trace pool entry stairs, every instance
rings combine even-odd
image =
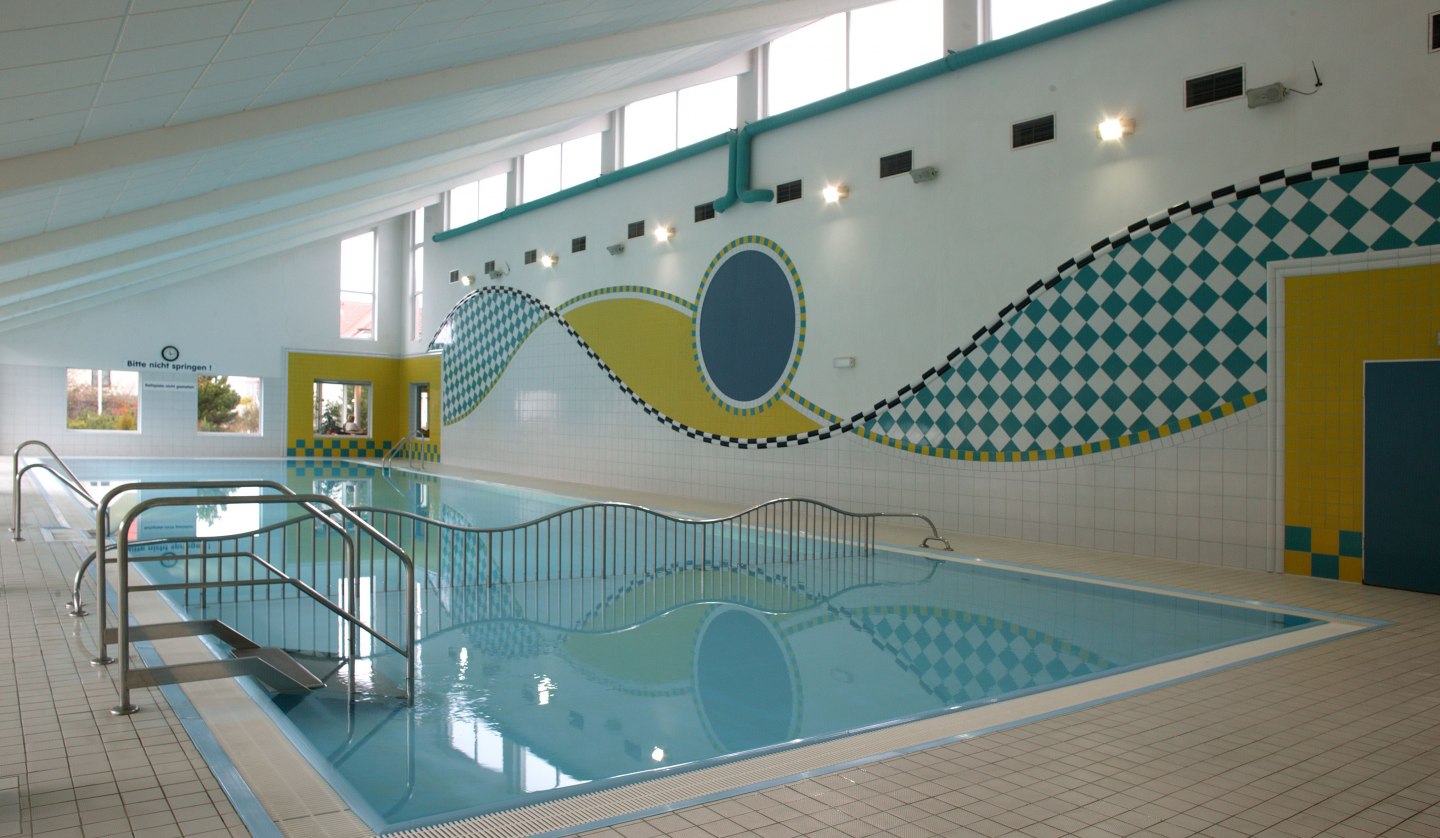
[[[276,691],[311,690],[323,688],[324,682],[283,649],[260,646],[238,631],[219,620],[207,619],[131,626],[128,635],[129,642],[145,641],[189,636],[210,635],[228,645],[234,657],[229,659],[209,660],[130,669],[127,674],[130,687],[146,687],[208,679],[250,675]],[[118,643],[118,628],[109,628],[106,639]]]

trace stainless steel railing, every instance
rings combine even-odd
[[[14,451],[12,457],[12,490],[13,522],[11,528],[14,541],[23,541],[21,518],[22,518],[22,478],[29,470],[38,469],[49,472],[80,500],[93,508],[99,504],[61,457],[46,443],[40,440],[32,439],[21,443]],[[21,454],[27,448],[33,446],[41,448],[55,461],[57,468],[47,463],[39,461],[29,463],[22,467],[20,463]]]
[[[417,461],[414,449],[416,440],[412,436],[407,434],[388,451],[382,459],[382,468],[388,470],[401,451],[405,451],[407,463],[413,466]],[[420,469],[424,470],[424,461],[419,459]]]
[[[651,573],[661,568],[721,568],[858,555],[873,556],[876,521],[886,518],[917,519],[928,525],[931,533],[920,546],[938,541],[951,548],[929,518],[917,513],[852,513],[819,501],[783,497],[722,518],[694,519],[675,516],[632,504],[604,502],[578,505],[509,527],[479,528],[436,521],[405,511],[365,507],[356,509],[389,535],[410,543],[412,553],[428,556],[427,569],[453,584],[493,584],[524,581]]]
[[[326,495],[296,493],[283,484],[272,481],[171,481],[130,483],[115,487],[97,504],[96,545],[92,558],[98,569],[107,564],[109,506],[118,497],[128,492],[225,490],[247,488],[272,489],[280,494],[218,497],[195,495],[156,497],[143,500],[130,509],[116,531],[115,549],[118,574],[115,638],[119,649],[121,702],[118,709],[133,708],[128,698],[130,689],[128,643],[130,592],[144,590],[204,590],[208,588],[274,584],[286,584],[341,617],[349,628],[348,646],[351,659],[358,657],[360,632],[368,634],[406,659],[405,699],[411,699],[414,679],[416,633],[413,562],[405,552],[352,511]],[[211,559],[248,559],[268,574],[258,579],[205,579],[168,584],[138,585],[130,583],[129,564],[148,557],[131,558],[130,551],[141,542],[130,538],[131,526],[148,510],[165,507],[199,507],[223,502],[227,504],[296,505],[306,512],[300,519],[337,536],[341,544],[343,605],[337,604],[323,593],[252,549],[211,550],[157,558],[181,560],[203,559],[202,568]],[[370,559],[373,568],[375,546],[400,561],[403,580],[403,641],[394,640],[358,616],[357,611],[361,602],[359,537],[363,535],[371,548]],[[108,655],[104,574],[97,572],[96,586],[98,665],[117,661]],[[73,601],[78,609],[80,583],[85,569],[82,564]]]

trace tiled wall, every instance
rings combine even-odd
[[[1285,568],[1290,572],[1359,582],[1363,574],[1363,371],[1365,361],[1440,357],[1440,263],[1370,270],[1362,266],[1350,272],[1287,277],[1284,290],[1285,456],[1284,480]]]
[[[860,481],[867,490],[902,486],[898,508],[1022,536],[1171,556],[1197,557],[1207,536],[1222,545],[1218,563],[1273,569],[1280,565],[1273,508],[1274,475],[1267,408],[1270,355],[1268,302],[1271,267],[1319,258],[1431,248],[1440,241],[1440,147],[1392,149],[1320,161],[1215,190],[1203,200],[1182,203],[1112,234],[1035,286],[939,364],[867,412],[840,418],[785,386],[783,404],[812,418],[815,427],[768,434],[744,426],[689,424],[662,408],[674,394],[659,391],[650,399],[606,361],[615,353],[586,339],[585,313],[613,298],[633,299],[634,291],[592,292],[556,310],[513,288],[484,289],[457,305],[445,355],[446,395],[453,442],[477,435],[509,441],[525,458],[509,467],[534,474],[557,452],[572,466],[598,459],[594,475],[547,474],[613,486],[636,460],[650,478],[665,473],[648,451],[585,439],[597,431],[602,399],[679,432],[693,476],[678,493],[716,495],[707,478],[730,465],[706,463],[705,446],[746,450],[839,449],[843,454],[813,458],[835,464],[853,463],[865,447],[879,442],[889,461]],[[1323,558],[1285,563],[1291,571],[1355,578],[1360,565],[1340,559],[1357,548],[1358,524],[1316,524],[1307,552]],[[815,487],[791,480],[789,472],[811,457],[767,452],[747,483],[748,501],[785,493],[816,495]],[[1167,469],[1163,478],[1095,486],[1092,496],[1061,502],[1061,486],[1085,484],[1092,463],[1112,460]],[[967,491],[978,477],[998,478],[943,462],[1004,463],[1022,476],[1000,494]],[[527,372],[531,351],[553,353],[543,364],[587,366],[598,377],[583,384],[554,370]],[[493,465],[494,450],[458,442],[462,463]],[[685,353],[692,362],[702,351],[695,340],[688,346],[646,345],[650,354]],[[1037,488],[1053,483],[1052,515],[1041,515],[1048,501],[1023,489],[1029,471]],[[652,307],[701,317],[699,304],[687,307],[682,304]],[[820,495],[876,503],[874,492]],[[964,498],[958,508],[935,496],[953,488]],[[1300,542],[1297,524],[1286,529],[1286,541]],[[1331,323],[1324,330],[1355,332],[1355,326]],[[1219,527],[1202,535],[1201,519]]]

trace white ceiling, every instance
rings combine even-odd
[[[0,0],[0,332],[363,225],[406,209],[526,144],[642,97],[736,69],[736,58],[789,28],[872,0],[61,0]]]

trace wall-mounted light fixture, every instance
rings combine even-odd
[[[841,200],[848,197],[849,193],[848,186],[838,184],[834,185],[827,185],[822,189],[821,194],[822,198],[826,204],[833,204],[837,203]]]
[[[1097,124],[1096,135],[1100,140],[1110,142],[1118,141],[1125,137],[1133,134],[1135,129],[1135,122],[1133,118],[1123,117],[1108,117]]]
[[[508,263],[502,263],[495,261],[488,261],[485,265],[485,274],[492,280],[497,280],[504,276],[508,273]]]
[[[657,242],[664,243],[672,239],[675,233],[675,228],[672,226],[658,225],[654,231],[654,236]]]
[[[460,277],[459,283],[467,287],[474,285],[476,278],[474,275],[467,274]]]
[[[623,254],[626,248],[625,243],[621,242],[609,245],[606,248],[610,255],[617,256]]]
[[[933,181],[938,177],[939,172],[937,167],[931,166],[924,166],[926,167],[913,168],[909,171],[914,183],[921,183]]]
[[[543,253],[539,256],[539,261],[542,267],[546,268],[550,268],[559,263],[559,258],[557,254]]]

